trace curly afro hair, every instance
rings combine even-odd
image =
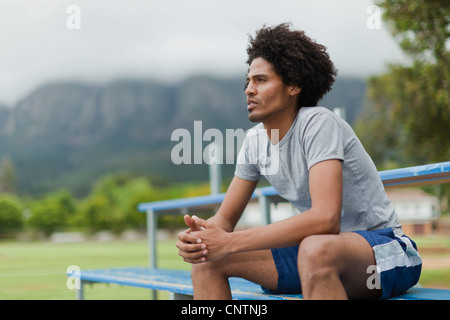
[[[298,108],[305,106],[315,106],[318,102],[331,88],[337,74],[337,72],[326,50],[326,47],[317,43],[311,39],[302,31],[290,30],[290,23],[283,23],[272,28],[265,25],[257,31],[255,39],[249,35],[249,45],[247,49],[248,58],[247,62],[249,66],[253,60],[260,57],[271,63],[276,73],[281,76],[282,80],[285,85],[293,85],[298,86],[301,90],[298,101]]]

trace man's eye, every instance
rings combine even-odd
[[[263,82],[261,81],[265,81],[265,78],[260,78],[262,77],[258,78],[258,81]]]

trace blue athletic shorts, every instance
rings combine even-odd
[[[382,299],[393,297],[405,291],[417,283],[421,273],[422,261],[417,251],[417,247],[415,243],[405,235],[395,235],[391,227],[383,229],[370,231],[353,231],[364,237],[374,250],[377,267],[377,271],[379,275],[379,284],[382,290]],[[278,273],[278,287],[276,291],[270,290],[266,288],[261,288],[268,293],[301,293],[301,285],[297,267],[298,245],[289,247],[277,249],[272,249],[272,253]],[[375,273],[373,272],[366,275],[369,277]]]

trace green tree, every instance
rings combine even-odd
[[[110,204],[107,199],[104,195],[96,194],[92,194],[81,204],[80,213],[80,223],[85,227],[87,227],[89,232],[95,232],[95,231],[112,229],[114,224],[114,219]]]
[[[450,120],[450,53],[447,46],[450,35],[450,8],[447,1],[432,0],[428,1],[385,0],[376,2],[384,11],[383,16],[392,33],[399,41],[401,47],[412,59],[412,66],[390,65],[389,72],[383,75],[370,78],[368,82],[368,96],[371,102],[365,114],[359,119],[356,129],[361,138],[368,147],[369,151],[379,163],[388,160],[392,160],[402,165],[421,164],[450,160],[450,140],[448,136]]]
[[[23,225],[22,213],[23,211],[22,205],[19,199],[11,195],[3,194],[0,197],[0,233],[10,232],[13,231],[17,231],[21,229]]]
[[[355,125],[355,130],[376,162],[381,167],[393,162],[398,166],[415,165],[446,161],[450,160],[450,141],[449,137],[450,119],[450,53],[448,48],[450,33],[450,7],[447,0],[380,0],[375,2],[383,9],[383,18],[394,37],[398,40],[403,51],[410,57],[412,62],[409,66],[394,64],[390,65],[387,74],[370,78],[368,82],[368,107]],[[446,186],[447,191],[439,194],[450,193]]]
[[[138,178],[130,181],[125,185],[117,200],[119,209],[123,214],[123,222],[126,227],[133,228],[140,228],[145,227],[146,221],[146,217],[145,213],[139,212],[137,209],[139,203],[160,200],[161,196],[161,192],[151,185],[147,179],[143,178]]]
[[[78,217],[79,225],[87,228],[90,232],[94,232],[102,230],[109,230],[118,233],[128,228],[138,229],[145,228],[146,220],[146,214],[138,211],[138,205],[139,203],[202,195],[209,193],[209,188],[208,184],[181,184],[163,188],[154,186],[149,179],[142,177],[137,177],[124,173],[117,173],[104,176],[98,181],[89,196],[83,200],[79,207]],[[165,215],[158,218],[159,227],[181,227],[185,226],[183,219],[181,215]]]
[[[415,59],[449,64],[449,55],[447,44],[450,34],[449,24],[450,22],[450,7],[447,0],[429,0],[425,1],[415,0],[377,0],[376,2],[384,11],[383,17],[387,23],[393,35],[399,39],[401,48]],[[443,74],[449,72],[448,68],[441,71]]]
[[[82,224],[88,228],[90,232],[102,230],[110,230],[118,233],[127,228],[137,228],[145,226],[145,214],[138,212],[137,207],[138,203],[142,202],[160,200],[160,191],[153,187],[148,179],[142,178],[135,178],[130,175],[122,173],[116,173],[104,177],[98,181],[90,195],[84,200],[80,207],[80,220]]]
[[[9,193],[13,194],[16,192],[15,183],[16,176],[14,167],[12,162],[10,158],[8,157],[4,157],[0,165],[0,193]]]
[[[53,232],[57,230],[61,230],[67,227],[74,219],[76,208],[75,202],[71,194],[66,191],[56,191],[55,193],[49,194],[42,198],[33,201],[30,205],[31,216],[29,218],[27,222],[32,229],[44,232],[47,237]]]

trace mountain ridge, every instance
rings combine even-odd
[[[194,165],[187,170],[185,166],[176,166],[170,162],[170,150],[177,143],[170,140],[171,134],[176,128],[184,128],[193,133],[193,122],[201,119],[203,129],[216,128],[223,132],[228,128],[245,130],[255,125],[248,120],[243,89],[244,80],[240,78],[221,79],[210,76],[194,76],[178,83],[168,84],[152,80],[120,79],[104,84],[93,84],[71,81],[48,83],[38,87],[11,107],[0,106],[0,158],[10,156],[17,171],[19,193],[36,194],[64,187],[81,196],[87,193],[96,179],[107,172],[128,171],[137,175],[159,176],[170,181],[207,180],[208,170],[202,165]],[[325,96],[320,104],[331,109],[338,106],[345,108],[348,122],[352,123],[362,106],[365,92],[365,83],[363,79],[342,77],[337,79],[332,91]],[[229,175],[233,168],[224,166]]]

